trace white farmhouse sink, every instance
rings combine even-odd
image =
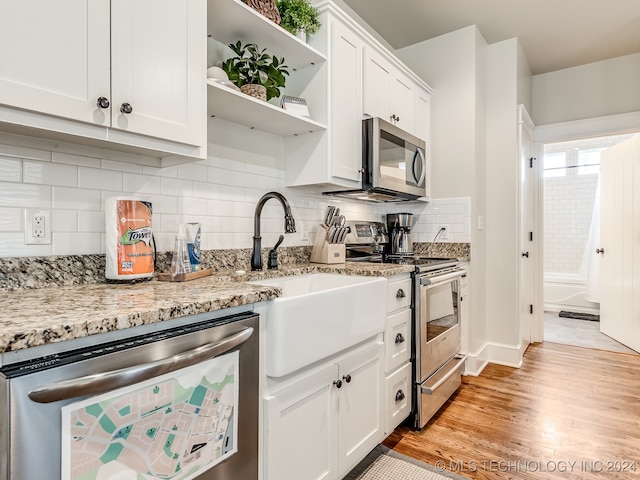
[[[386,293],[387,283],[385,278],[315,273],[310,274],[249,282],[254,284],[279,287],[284,292],[282,296],[269,302],[266,308],[266,343],[267,357],[266,374],[271,377],[281,377],[352,346],[383,331],[386,317]]]

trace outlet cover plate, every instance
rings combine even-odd
[[[33,209],[25,209],[24,225],[25,245],[51,245],[51,210]],[[36,217],[42,220],[42,224],[38,225],[36,221]],[[42,231],[41,236],[36,236],[36,231]]]

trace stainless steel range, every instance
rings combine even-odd
[[[388,246],[389,238],[384,224],[377,222],[351,221],[347,223],[351,230],[346,239],[347,261],[362,261],[411,265],[414,267],[412,304],[413,314],[413,342],[412,346],[413,378],[413,428],[421,429],[440,408],[461,384],[461,374],[466,357],[460,355],[461,345],[461,333],[459,309],[460,281],[465,272],[460,268],[456,259],[423,257],[414,255],[392,255]]]

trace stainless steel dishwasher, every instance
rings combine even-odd
[[[114,340],[108,333],[84,338],[84,342],[112,339],[103,343],[65,350],[66,344],[76,345],[73,340],[57,345],[61,352],[30,358],[19,356],[20,361],[4,363],[0,370],[0,411],[2,415],[0,434],[0,480],[17,480],[119,478],[150,479],[159,478],[213,480],[258,479],[258,384],[259,366],[258,315],[250,311],[221,316],[218,312],[168,321],[164,330],[154,323],[155,332],[139,327],[129,328],[138,335]]]

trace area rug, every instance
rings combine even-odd
[[[594,314],[584,313],[565,311],[560,311],[558,315],[560,317],[578,319],[582,320],[595,321],[600,321],[600,315]]]
[[[433,466],[398,453],[382,445],[378,445],[375,449],[370,452],[367,457],[350,472],[343,480],[445,480],[450,479],[469,480],[467,477],[438,469]]]

